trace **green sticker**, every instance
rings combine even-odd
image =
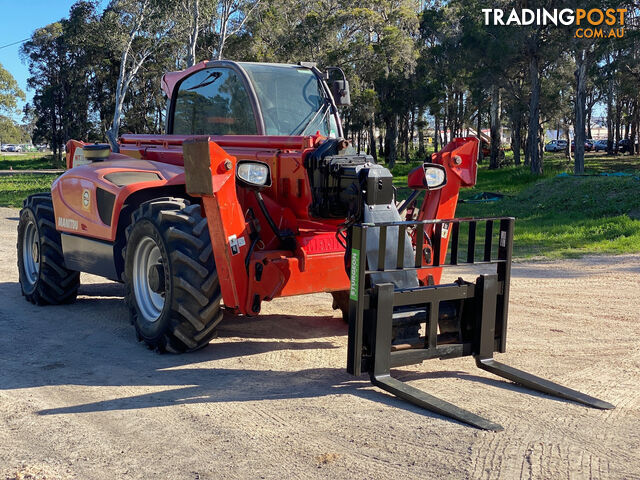
[[[360,257],[360,251],[356,249],[352,249],[351,263],[350,286],[350,299],[356,301],[358,300],[359,283]]]

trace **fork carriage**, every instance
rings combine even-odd
[[[613,409],[611,404],[495,361],[493,352],[505,353],[514,224],[514,218],[499,218],[436,220],[413,222],[362,223],[352,227],[351,282],[349,305],[348,372],[356,376],[366,372],[374,385],[420,407],[481,429],[498,431],[504,429],[500,425],[408,385],[391,376],[391,368],[417,364],[432,358],[442,359],[473,356],[477,367],[531,389],[600,409]],[[482,265],[492,269],[492,273],[479,275],[473,283],[459,278],[453,283],[433,285],[428,276],[418,288],[397,288],[393,275],[400,272],[413,271],[421,278],[420,272],[439,267],[450,269]],[[412,342],[398,345],[393,338],[393,331],[409,317],[420,326],[423,333]],[[415,245],[412,264],[408,264],[404,244],[405,232],[412,230]],[[390,262],[387,239],[391,230],[398,239],[395,257]],[[367,243],[373,238],[378,244],[369,247],[380,254],[376,262],[367,262]],[[448,235],[451,243],[449,255],[443,254],[441,248]],[[425,264],[425,240],[432,252],[429,264]],[[483,227],[484,241],[478,245],[477,237]],[[368,263],[376,263],[375,268],[368,267]]]

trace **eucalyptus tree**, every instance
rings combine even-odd
[[[13,119],[8,116],[15,113],[17,106],[17,99],[25,101],[25,94],[20,88],[16,80],[0,63],[0,144],[12,142],[22,142],[25,132],[18,127]]]
[[[574,170],[576,174],[584,174],[584,149],[587,127],[587,101],[589,85],[589,73],[595,73],[592,67],[602,60],[607,51],[614,47],[620,40],[616,38],[603,38],[595,39],[582,36],[574,35],[571,28],[565,28],[568,41],[575,63],[574,77],[575,81],[575,103],[573,120],[575,136],[575,155]],[[590,0],[586,2],[579,2],[580,7],[589,11],[602,8],[602,1]],[[625,3],[618,0],[613,0],[605,6],[614,9],[621,7]],[[619,21],[617,14],[614,18]],[[609,28],[602,28],[606,32]]]
[[[65,117],[62,84],[65,64],[65,54],[62,41],[63,28],[61,22],[56,22],[36,30],[28,41],[23,44],[20,51],[23,59],[29,62],[29,71],[30,75],[27,81],[27,86],[34,91],[33,104],[38,116],[35,128],[35,134],[49,143],[51,147],[55,158],[60,159],[60,148],[64,141],[62,126]]]
[[[164,46],[171,41],[171,35],[176,24],[175,13],[175,2],[168,0],[112,0],[103,14],[102,23],[109,30],[111,48],[120,53],[119,73],[114,91],[114,113],[110,128],[106,134],[113,151],[119,151],[117,140],[122,119],[122,115],[127,93],[132,82],[140,69],[150,58],[155,53],[161,51]]]
[[[20,88],[14,77],[5,69],[0,62],[0,113],[13,113],[17,106],[17,99],[25,101],[25,94]]]

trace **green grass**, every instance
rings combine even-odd
[[[540,257],[553,258],[564,258],[580,256],[587,254],[616,254],[640,252],[640,179],[640,158],[625,156],[609,157],[605,154],[587,154],[585,161],[585,176],[557,177],[564,172],[571,173],[574,165],[561,154],[544,154],[545,173],[541,176],[532,175],[525,167],[508,167],[492,171],[487,168],[486,163],[479,168],[477,187],[461,190],[460,199],[466,199],[480,192],[495,192],[504,194],[506,198],[494,203],[458,203],[456,217],[515,216],[516,220],[514,247],[514,256],[522,258]],[[409,165],[401,164],[394,167],[394,182],[399,189],[399,198],[406,198],[409,192],[406,186],[406,173],[418,164]],[[634,175],[630,177],[595,176],[607,172],[626,172]]]
[[[55,163],[52,155],[43,153],[25,153],[14,155],[9,155],[2,153],[0,156],[0,170],[11,170],[47,169],[60,168],[62,167]]]
[[[17,173],[13,174],[0,176],[0,206],[7,207],[21,207],[24,199],[29,195],[50,190],[51,184],[57,175],[53,174],[26,174]],[[13,155],[0,154],[0,170],[8,170],[13,169],[13,171],[50,169],[61,168],[54,161],[52,155],[34,152],[35,153],[25,153]]]
[[[560,154],[544,154],[545,173],[541,176],[531,175],[525,167],[508,167],[492,171],[487,168],[486,162],[479,168],[477,187],[461,190],[460,198],[466,199],[480,192],[496,192],[506,194],[505,198],[498,202],[477,204],[459,203],[456,215],[460,217],[516,216],[514,255],[521,258],[539,257],[563,258],[602,253],[616,254],[640,252],[640,181],[634,176],[640,176],[640,158],[625,156],[609,157],[603,154],[588,154],[585,163],[586,173],[590,175],[620,171],[632,173],[632,177],[583,176],[557,177],[560,173],[572,171],[573,166]],[[20,207],[24,198],[31,194],[49,190],[56,175],[46,174],[16,174],[0,177],[0,206]],[[25,154],[18,157],[0,158],[0,169],[6,169],[9,161],[15,170],[37,168],[52,168],[50,157],[42,154]],[[406,187],[407,173],[420,162],[398,163],[393,170],[399,198],[406,198],[410,191]]]
[[[58,176],[55,174],[11,174],[13,175],[0,176],[0,206],[7,207],[22,207],[23,200],[29,195],[36,193],[50,191],[52,182]]]

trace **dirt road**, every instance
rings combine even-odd
[[[264,305],[264,315],[258,319],[226,318],[218,338],[198,353],[179,356],[157,355],[137,343],[123,304],[121,285],[84,275],[81,294],[74,306],[34,307],[20,297],[15,261],[17,209],[0,210],[0,479],[40,472],[35,478],[120,479],[308,478],[537,479],[640,479],[640,256],[603,257],[548,263],[523,263],[514,266],[508,352],[498,359],[615,403],[616,410],[600,411],[530,392],[476,369],[471,359],[436,361],[394,371],[396,377],[504,425],[504,433],[483,432],[420,410],[371,387],[367,379],[346,375],[346,327],[332,310],[328,294],[278,300]]]

